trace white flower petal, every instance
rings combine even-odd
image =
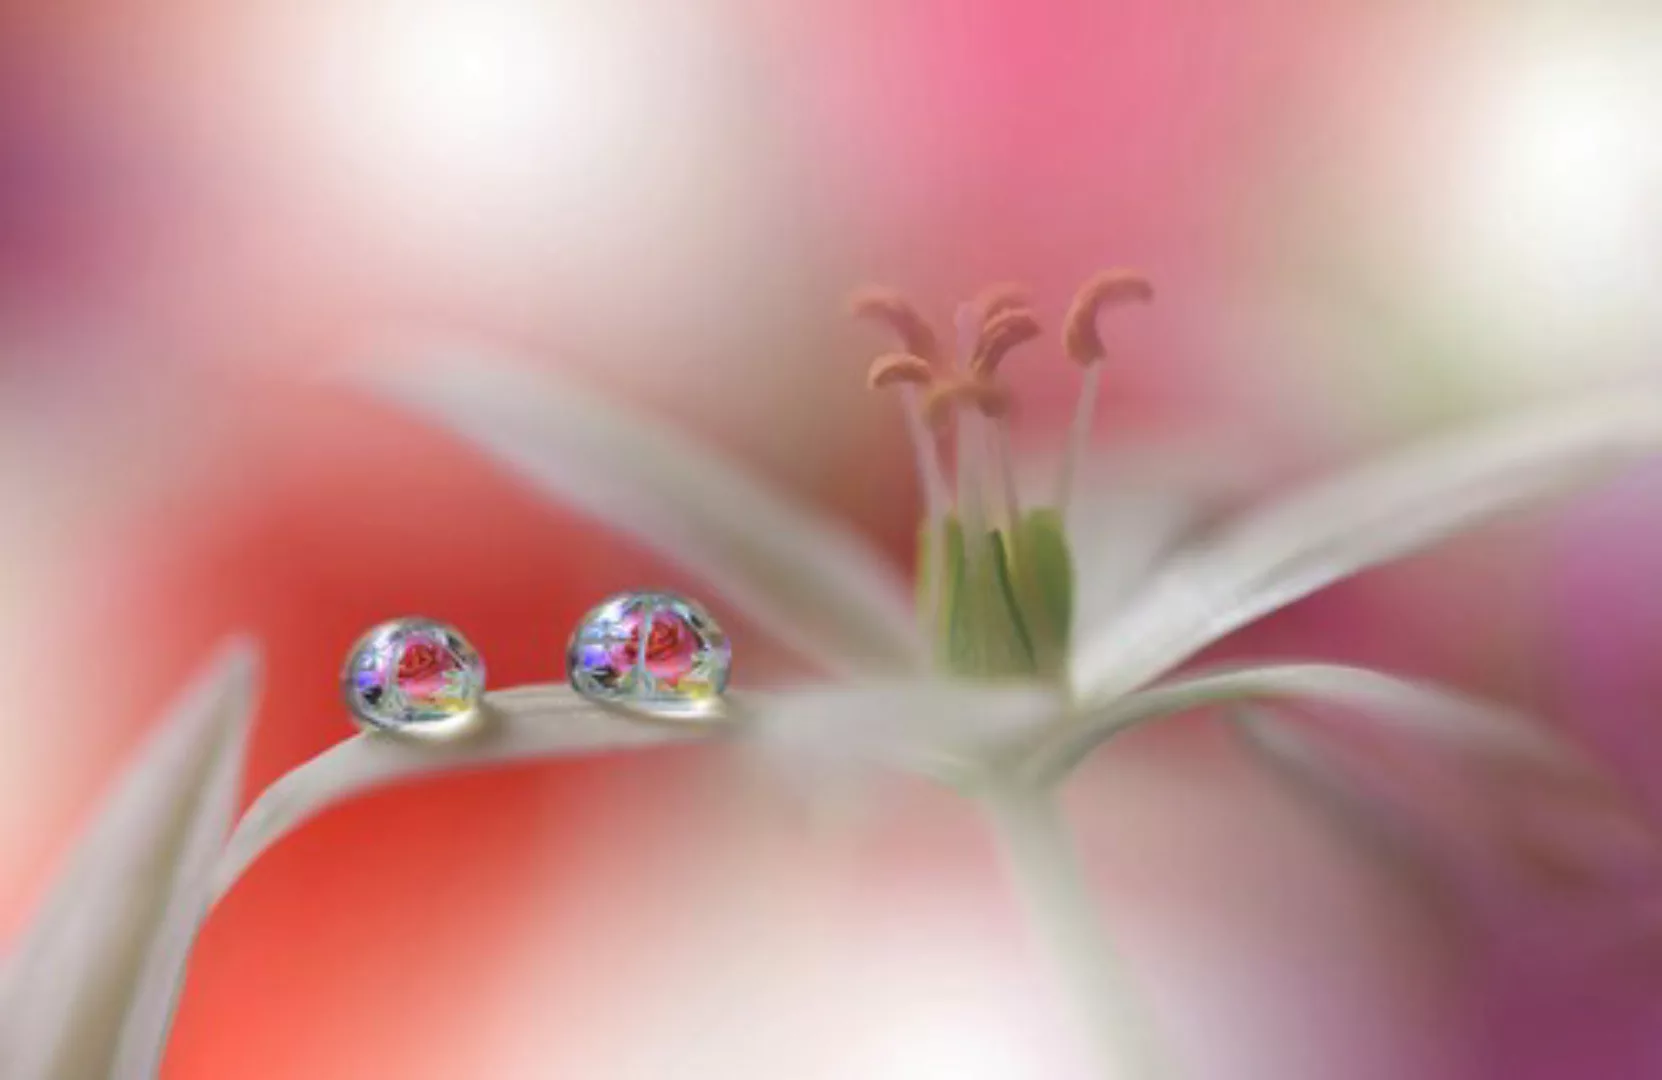
[[[1165,557],[1187,537],[1196,533],[1216,506],[1260,483],[1248,454],[1187,442],[1116,444],[1111,451],[1080,463],[1065,520],[1070,548],[1074,553],[1074,626],[1088,628],[1107,624]]]
[[[226,894],[261,854],[305,822],[342,801],[388,785],[425,776],[514,762],[683,743],[738,734],[827,760],[877,762],[928,771],[961,766],[1033,732],[1061,709],[1057,690],[1034,687],[982,687],[925,680],[805,691],[730,694],[720,715],[692,721],[669,721],[594,704],[563,685],[531,686],[490,693],[473,728],[448,739],[418,739],[362,733],[291,771],[266,790],[242,818],[212,870],[209,892],[215,901]],[[152,1031],[150,1042],[134,1050],[131,1062],[154,1060],[166,1031]],[[170,972],[171,985],[161,999],[171,1002],[183,973],[182,952]],[[123,1080],[149,1075],[141,1070],[117,1073]]]
[[[214,871],[213,896],[221,898],[265,851],[305,822],[344,800],[385,786],[425,776],[523,761],[646,748],[742,734],[747,739],[797,758],[910,766],[926,772],[938,765],[957,766],[1016,743],[1061,713],[1060,692],[1033,684],[999,686],[923,679],[878,681],[869,684],[728,695],[723,715],[691,721],[661,720],[595,704],[562,685],[529,686],[489,693],[477,729],[451,739],[425,740],[369,733],[342,742],[293,770],[265,790],[239,822]]]
[[[220,848],[235,810],[246,740],[255,708],[258,655],[252,644],[239,640],[224,647],[150,738],[78,846],[40,914],[12,956],[0,984],[0,1074],[11,1080],[79,1080],[108,1076],[148,1076],[149,1072],[111,1072],[118,1050],[156,1025],[165,1028],[172,1005],[171,980],[157,977],[181,962],[208,908],[207,869]]]
[[[410,345],[394,363],[365,372],[364,379],[373,390],[465,437],[551,496],[627,533],[719,589],[730,603],[778,638],[830,670],[895,672],[920,668],[928,658],[915,624],[910,591],[890,565],[848,530],[773,492],[694,442],[548,372],[528,370],[474,346]]]
[[[1621,466],[1662,449],[1662,400],[1653,392],[1639,391],[1516,416],[1436,439],[1303,492],[1244,518],[1206,543],[1174,556],[1109,624],[1080,633],[1070,676],[1078,699],[1101,703],[1141,685],[1240,627],[1351,574],[1430,545],[1502,513],[1601,479]],[[1098,553],[1075,549],[1076,561],[1086,562]]]
[[[780,752],[787,762],[832,769],[875,764],[934,777],[950,783],[979,781],[983,764],[1025,742],[1064,712],[1065,702],[1058,689],[1035,683],[991,683],[925,678],[806,689],[764,696],[754,701],[753,739],[766,751]]]
[[[648,748],[744,733],[774,747],[832,762],[874,762],[928,771],[964,765],[973,755],[1002,747],[1058,714],[1061,699],[1055,690],[1030,687],[994,688],[927,680],[790,692],[729,694],[721,714],[692,721],[670,721],[597,705],[562,685],[531,686],[490,693],[474,727],[447,739],[418,739],[365,733],[341,743],[285,775],[265,791],[242,818],[212,870],[210,894],[216,900],[224,896],[263,853],[307,821],[342,801],[392,784],[437,774],[530,760]],[[166,1031],[154,1031],[147,1056],[135,1049],[132,1061],[154,1060]],[[183,953],[170,973],[175,986],[183,974]],[[149,1075],[141,1070],[118,1073],[123,1080]],[[172,988],[161,999],[171,1002],[177,991]]]
[[[475,729],[448,739],[430,740],[368,732],[346,740],[285,774],[263,792],[240,821],[215,868],[211,890],[216,900],[224,895],[264,851],[297,828],[337,803],[380,788],[425,776],[538,759],[586,755],[694,741],[728,733],[732,723],[718,717],[693,721],[661,721],[597,705],[562,684],[520,687],[488,694]]]
[[[1540,727],[1510,712],[1427,682],[1404,679],[1371,669],[1332,664],[1286,664],[1248,667],[1198,675],[1135,692],[1082,715],[1074,724],[1046,740],[1023,764],[1024,773],[1047,783],[1059,781],[1095,748],[1114,735],[1137,724],[1207,706],[1275,698],[1312,700],[1354,708],[1400,729],[1434,735],[1453,744],[1470,746],[1524,760],[1552,761],[1560,758],[1565,748]]]
[[[159,1066],[175,1003],[183,983],[189,947],[202,917],[266,849],[309,819],[338,802],[364,792],[418,776],[543,757],[581,754],[699,738],[727,727],[720,720],[670,725],[637,718],[588,703],[565,686],[520,688],[487,695],[487,704],[468,731],[445,741],[363,734],[336,746],[280,778],[255,801],[221,849],[222,830],[216,836],[212,857],[195,863],[193,920],[188,932],[168,935],[147,969],[145,988],[121,1041],[112,1080],[151,1080]]]

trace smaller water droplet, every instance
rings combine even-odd
[[[431,619],[410,616],[379,624],[360,638],[350,652],[342,674],[342,692],[348,709],[361,725],[378,730],[430,734],[446,733],[471,718],[482,699],[485,683],[485,665],[470,643],[455,628]]]
[[[711,714],[726,686],[731,665],[731,648],[725,634],[703,606],[676,594],[664,592],[631,592],[612,596],[584,615],[569,641],[566,666],[572,687],[586,697],[628,705],[668,717],[689,718]]]

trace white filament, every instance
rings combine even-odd
[[[984,561],[989,554],[983,486],[986,439],[984,420],[974,409],[960,406],[955,412],[956,436],[956,472],[958,507],[963,536],[965,581],[981,581]],[[958,306],[955,322],[958,346],[955,369],[967,378],[974,349],[979,337],[979,312],[975,304],[965,303]],[[963,590],[964,601],[972,607],[964,614],[969,626],[982,626],[983,614],[980,610],[980,590],[970,587]],[[970,661],[978,666],[985,658],[979,654],[984,644],[978,634],[971,634],[969,645],[978,652]]]
[[[912,444],[922,492],[929,520],[932,524],[944,517],[950,502],[950,495],[939,455],[937,442],[923,418],[918,390],[913,385],[900,386],[904,414],[910,439]]]
[[[932,640],[936,628],[934,622],[945,588],[946,545],[944,524],[951,498],[940,459],[937,441],[923,417],[917,389],[908,385],[901,387],[903,410],[912,443],[925,504],[928,524],[927,539],[929,547],[924,575],[924,599],[918,614],[925,640]]]
[[[1055,499],[1057,510],[1065,517],[1073,489],[1076,470],[1088,446],[1100,383],[1100,360],[1086,365],[1074,416],[1059,474]]]
[[[1003,512],[1009,542],[1014,544],[1017,527],[1021,520],[1021,509],[1015,474],[1008,422],[1001,418],[988,421],[987,427],[994,468],[992,483]]]

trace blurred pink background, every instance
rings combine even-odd
[[[705,439],[909,557],[916,505],[898,416],[861,387],[868,342],[841,319],[843,294],[868,279],[904,287],[938,316],[988,281],[1027,281],[1053,326],[1076,283],[1101,266],[1134,265],[1155,279],[1161,299],[1131,324],[1100,413],[1103,444],[1171,432],[1249,446],[1272,484],[1444,420],[1645,370],[1657,332],[1662,16],[1642,6],[1526,3],[720,3],[434,0],[256,3],[63,3],[0,11],[0,596],[10,708],[0,726],[0,933],[19,931],[85,817],[156,714],[223,633],[253,630],[268,648],[266,697],[247,778],[251,793],[351,732],[335,695],[339,660],[362,628],[405,611],[442,616],[473,638],[497,687],[559,678],[564,636],[593,599],[628,586],[698,584],[528,493],[457,444],[351,392],[330,377],[392,328],[437,328],[508,341]],[[198,946],[164,1077],[1051,1077],[1077,1075],[1066,1023],[969,808],[919,785],[881,783],[858,814],[825,816],[714,750],[681,751],[451,778],[366,798],[311,825],[264,860],[214,916]],[[1234,1078],[1662,1076],[1662,960],[1648,854],[1561,880],[1521,870],[1495,845],[1444,843],[1464,822],[1432,805],[1379,846],[1336,826],[1208,725],[1194,722],[1132,738],[1079,778],[1071,806],[1104,898],[1104,917],[1196,1075]],[[1616,765],[1617,781],[1657,805],[1662,764],[1653,658],[1662,638],[1648,537],[1662,514],[1654,472],[1543,519],[1499,527],[1301,604],[1227,649],[1232,656],[1320,656],[1438,677],[1546,715]],[[1071,407],[1075,377],[1049,346],[1023,361],[1021,438],[1041,445]],[[741,680],[762,685],[806,668],[740,623],[733,630]]]

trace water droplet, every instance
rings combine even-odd
[[[586,697],[625,704],[668,717],[687,718],[710,714],[726,686],[731,665],[731,649],[725,634],[701,605],[677,595],[663,592],[630,592],[611,597],[586,614],[571,637],[567,652],[567,668],[572,686]]]
[[[485,691],[484,663],[468,641],[454,628],[431,619],[412,617],[386,621],[367,632],[352,648],[342,674],[342,692],[349,710],[362,725],[381,730],[428,734],[446,733],[471,719]]]

